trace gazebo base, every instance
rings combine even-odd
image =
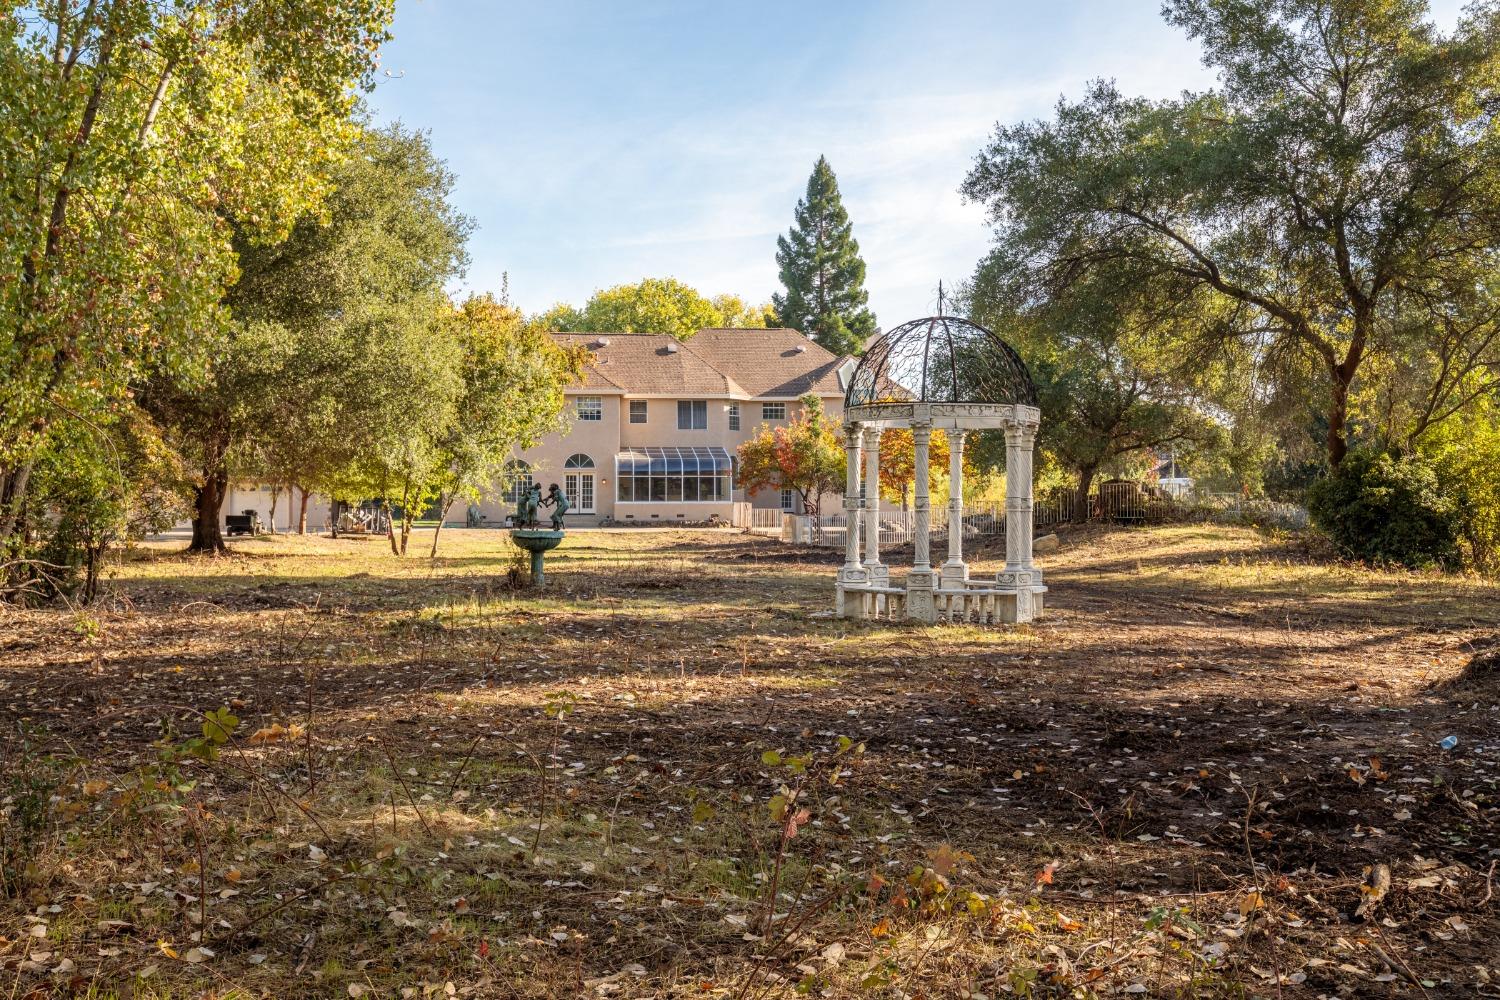
[[[961,622],[975,624],[1008,624],[1029,622],[1042,615],[1046,586],[1036,585],[1015,589],[999,589],[985,583],[971,582],[963,589],[922,590],[910,594],[905,588],[865,584],[837,585],[835,613],[837,617],[875,620],[916,621],[934,624],[941,622]]]

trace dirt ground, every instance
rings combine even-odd
[[[1466,577],[1374,572],[1321,561],[1300,541],[1224,526],[1071,531],[1042,563],[1050,589],[1045,618],[1021,628],[843,622],[827,616],[838,555],[730,531],[574,532],[550,559],[548,593],[513,588],[517,557],[500,532],[445,531],[440,558],[392,557],[382,542],[274,537],[239,543],[229,559],[200,560],[148,545],[117,566],[102,608],[0,612],[0,994],[16,997],[681,997],[1500,996],[1500,666],[1485,667],[1500,629],[1500,586]],[[994,573],[1004,554],[981,549],[973,573]]]

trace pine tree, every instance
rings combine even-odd
[[[876,319],[867,307],[868,294],[864,288],[865,269],[847,212],[842,204],[836,178],[826,158],[820,156],[809,179],[806,195],[796,206],[795,223],[786,236],[779,237],[776,257],[786,294],[773,295],[773,303],[779,325],[798,329],[831,352],[841,355],[857,353],[876,328]]]

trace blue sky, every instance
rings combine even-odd
[[[957,187],[994,124],[1045,116],[1061,94],[1076,97],[1090,78],[1114,78],[1125,93],[1162,96],[1211,84],[1194,46],[1161,22],[1155,0],[1056,0],[1052,3],[943,0],[743,2],[399,0],[393,40],[382,57],[388,74],[369,99],[377,117],[430,131],[433,145],[458,176],[455,201],[477,224],[465,289],[498,290],[507,271],[513,301],[530,312],[563,300],[580,305],[595,289],[649,276],[675,276],[709,294],[730,291],[760,302],[778,288],[774,251],[818,155],[826,154],[835,170],[867,265],[871,305],[885,328],[933,311],[936,283],[968,277],[989,242],[981,207],[962,203]],[[1452,25],[1459,0],[1440,0],[1432,5],[1441,24]]]

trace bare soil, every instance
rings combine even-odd
[[[103,609],[0,612],[0,704],[5,894],[0,900],[0,979],[14,996],[908,996],[1500,996],[1500,735],[1500,587],[1475,578],[1380,572],[1322,562],[1299,540],[1216,526],[1071,531],[1047,559],[1047,615],[1032,626],[989,628],[838,621],[827,617],[836,555],[730,531],[575,532],[549,560],[549,593],[511,589],[501,533],[445,531],[442,557],[397,559],[375,546],[321,539],[261,538],[216,561],[147,546],[119,565]],[[213,762],[183,754],[221,705],[239,721]],[[972,553],[976,576],[999,568],[1002,552]],[[20,808],[41,798],[45,815],[23,824]]]

